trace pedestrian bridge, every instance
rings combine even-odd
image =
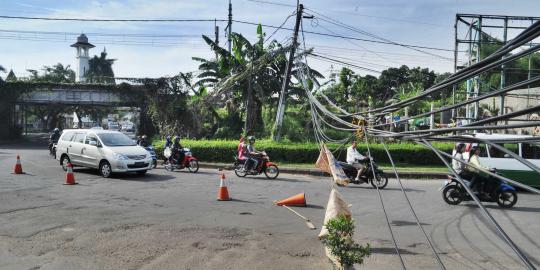
[[[73,85],[59,86],[50,87],[38,88],[27,93],[22,94],[18,99],[17,103],[20,104],[36,105],[47,104],[85,105],[104,106],[130,106],[135,105],[139,102],[133,102],[136,100],[135,95],[122,95],[115,91],[98,86],[94,87],[87,85],[80,85],[82,86]]]

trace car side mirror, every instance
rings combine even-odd
[[[89,145],[94,146],[98,146],[97,142],[95,141],[89,141]]]

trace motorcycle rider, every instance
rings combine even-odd
[[[147,142],[147,137],[146,135],[142,135],[140,140],[138,141],[138,145],[144,147],[148,147],[149,145],[148,140]]]
[[[352,165],[356,170],[357,168],[357,175],[355,179],[355,181],[360,181],[360,177],[366,168],[362,163],[358,162],[359,161],[364,161],[368,158],[359,153],[356,148],[357,144],[356,140],[353,140],[350,147],[348,147],[347,152],[347,156],[346,160],[348,164]]]
[[[171,137],[172,136],[168,135],[167,134],[165,143],[164,148],[167,148],[171,146],[172,144]]]
[[[246,158],[246,151],[247,147],[245,143],[245,140],[243,135],[241,135],[239,144],[237,148],[237,154],[238,160],[244,161]]]
[[[458,143],[455,148],[455,152],[452,161],[452,167],[453,169],[460,177],[466,179],[464,180],[469,180],[470,178],[470,173],[468,173],[465,169],[465,165],[463,155],[464,150],[465,152],[465,144],[461,143]]]
[[[492,171],[493,169],[482,165],[479,160],[479,156],[482,150],[478,145],[473,145],[471,148],[468,163],[477,167],[470,166],[466,166],[465,170],[472,174],[471,182],[470,183],[470,187],[473,191],[478,192],[482,192],[485,186],[489,180],[489,177],[484,177],[480,174],[483,172],[476,168],[480,168]]]
[[[248,143],[246,151],[247,152],[248,160],[249,161],[245,162],[250,164],[246,164],[246,170],[250,170],[251,172],[255,173],[258,167],[258,165],[260,161],[260,157],[262,156],[262,152],[256,150],[254,145],[256,140],[254,136],[249,136],[248,139]]]
[[[184,158],[184,153],[182,145],[180,143],[180,136],[175,136],[173,142],[171,149],[171,155],[169,159],[169,161],[172,165],[173,163],[173,158],[177,156],[175,155],[178,155],[177,163],[180,165]]]
[[[49,143],[48,147],[51,153],[52,153],[52,150],[53,144],[57,144],[60,137],[60,132],[59,128],[55,128],[49,138]]]

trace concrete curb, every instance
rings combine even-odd
[[[446,179],[447,174],[443,173],[434,173],[412,172],[402,172],[398,171],[400,178],[405,179],[414,179],[437,180]],[[329,174],[322,172],[318,169],[283,167],[279,167],[281,173],[298,174],[304,175],[323,176],[330,176]],[[233,170],[232,164],[220,163],[213,163],[199,162],[200,167],[203,168],[221,169],[228,170]],[[384,172],[390,178],[395,178],[394,172]]]

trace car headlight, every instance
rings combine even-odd
[[[128,160],[127,156],[126,156],[122,154],[117,153],[113,153],[113,157],[118,160]]]

